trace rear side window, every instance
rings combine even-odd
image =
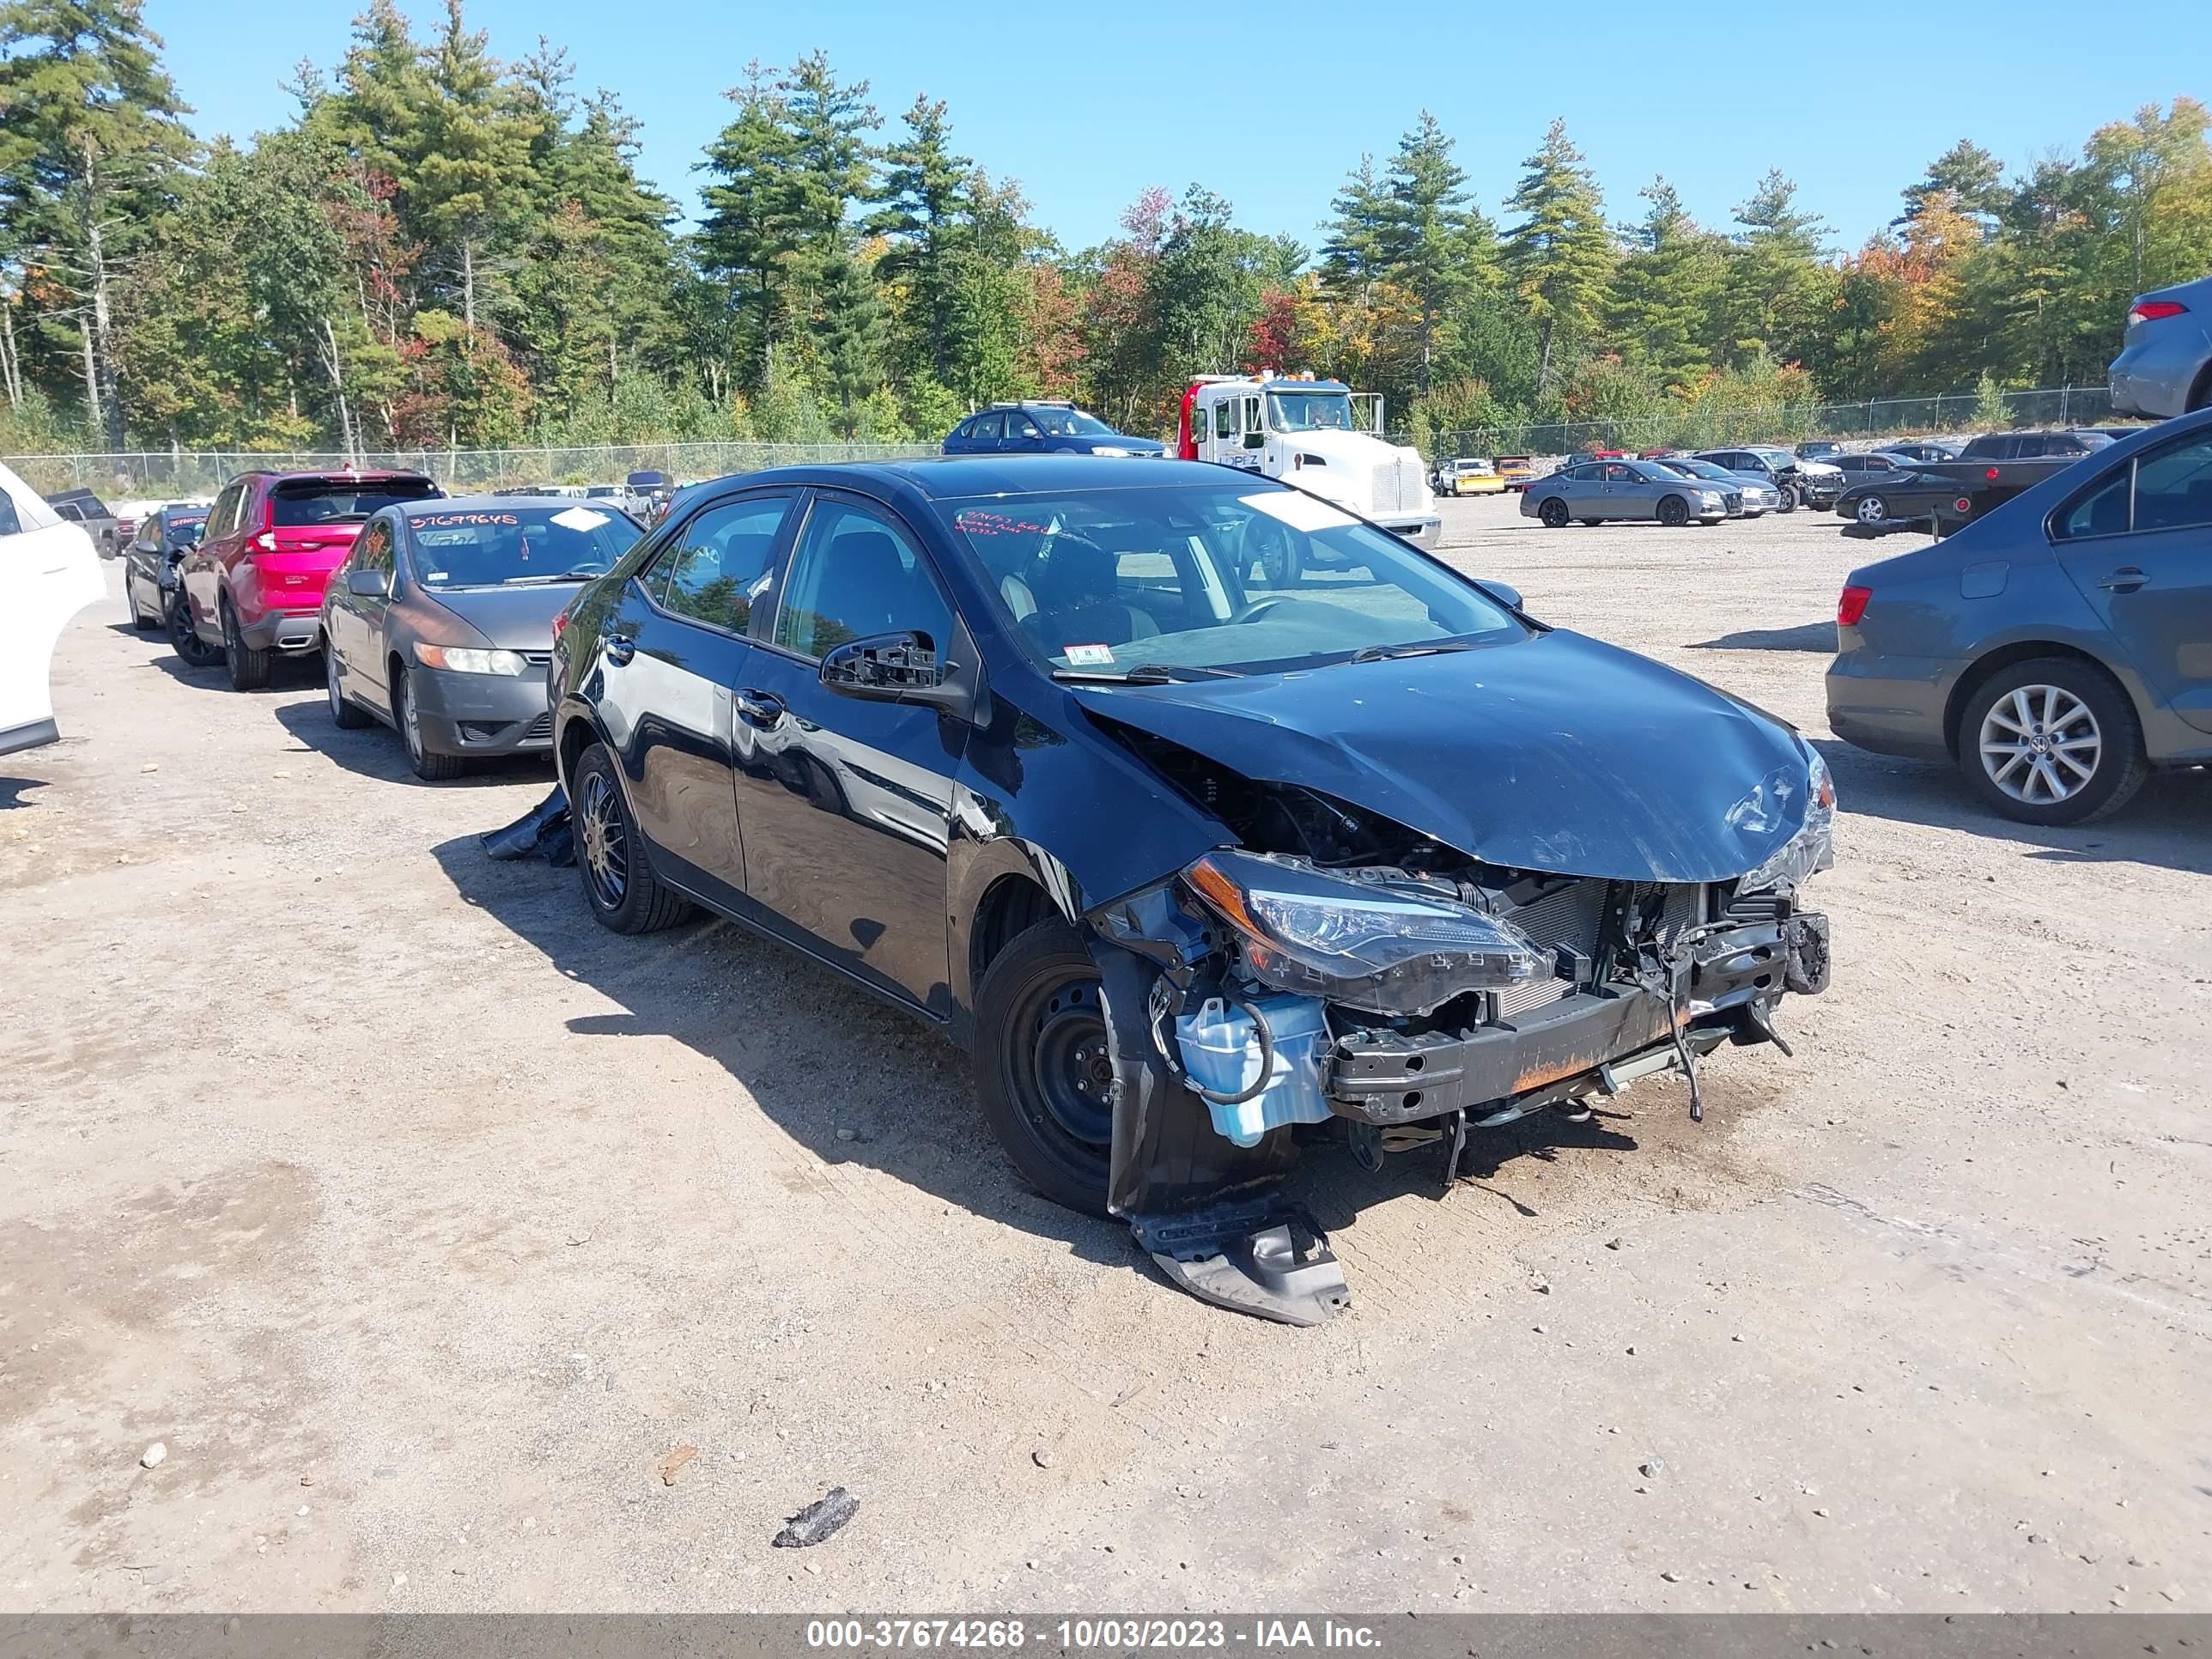
[[[370,482],[354,480],[309,480],[280,483],[271,493],[270,521],[275,526],[297,528],[331,523],[360,522],[384,507],[396,502],[436,498],[443,493],[428,479]]]
[[[753,602],[759,595],[790,497],[787,492],[720,503],[704,509],[687,523],[678,541],[659,556],[643,580],[648,593],[662,608],[679,617],[739,634],[748,631]]]
[[[2057,539],[2193,529],[2212,526],[2212,439],[2200,436],[2146,455],[2106,478],[2062,509],[2053,528]]]
[[[0,537],[15,536],[22,533],[19,514],[13,500],[4,490],[0,490]]]

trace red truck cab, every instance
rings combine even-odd
[[[185,611],[192,633],[205,644],[221,647],[234,689],[251,690],[266,684],[275,657],[310,653],[320,646],[320,612],[328,577],[345,559],[363,522],[378,509],[393,501],[438,497],[445,494],[434,479],[414,472],[340,471],[323,472],[248,472],[228,482],[216,501],[201,541],[179,566]]]

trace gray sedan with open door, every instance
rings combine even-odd
[[[634,519],[608,505],[560,498],[485,497],[398,501],[370,517],[327,587],[321,622],[330,712],[339,727],[356,729],[379,718],[399,730],[415,774],[431,781],[457,777],[478,758],[547,750],[552,738],[545,679],[556,622],[583,583],[610,570],[644,533]]]
[[[1610,520],[1643,520],[1678,526],[1694,520],[1712,526],[1743,507],[1741,489],[1709,480],[1685,477],[1656,462],[1622,459],[1570,465],[1529,486],[1522,497],[1520,512],[1556,529],[1574,522],[1594,525]]]

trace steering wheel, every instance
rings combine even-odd
[[[1248,602],[1231,618],[1232,625],[1239,625],[1258,619],[1276,606],[1291,602],[1291,596],[1272,593]]]

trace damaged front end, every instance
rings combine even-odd
[[[1802,772],[1768,779],[1731,809],[1738,817],[1787,811],[1792,831],[1751,870],[1703,883],[1638,880],[1497,866],[1308,788],[1251,782],[1181,750],[1165,755],[1164,769],[1238,831],[1243,845],[1206,854],[1172,878],[1090,913],[1091,952],[1102,972],[1115,1058],[1115,1101],[1109,1200],[1168,1276],[1207,1301],[1293,1323],[1317,1323],[1349,1302],[1348,1286],[1320,1228],[1279,1190],[1299,1139],[1340,1138],[1371,1170],[1389,1153],[1440,1145],[1444,1192],[1455,1183],[1468,1133],[1551,1108],[1573,1114],[1654,1073],[1679,1070],[1688,1079],[1692,1116],[1703,1117],[1698,1062],[1722,1044],[1784,1043],[1774,1015],[1785,994],[1819,994],[1829,981],[1827,920],[1799,903],[1803,881],[1829,862],[1834,796],[1823,764],[1809,750]]]

